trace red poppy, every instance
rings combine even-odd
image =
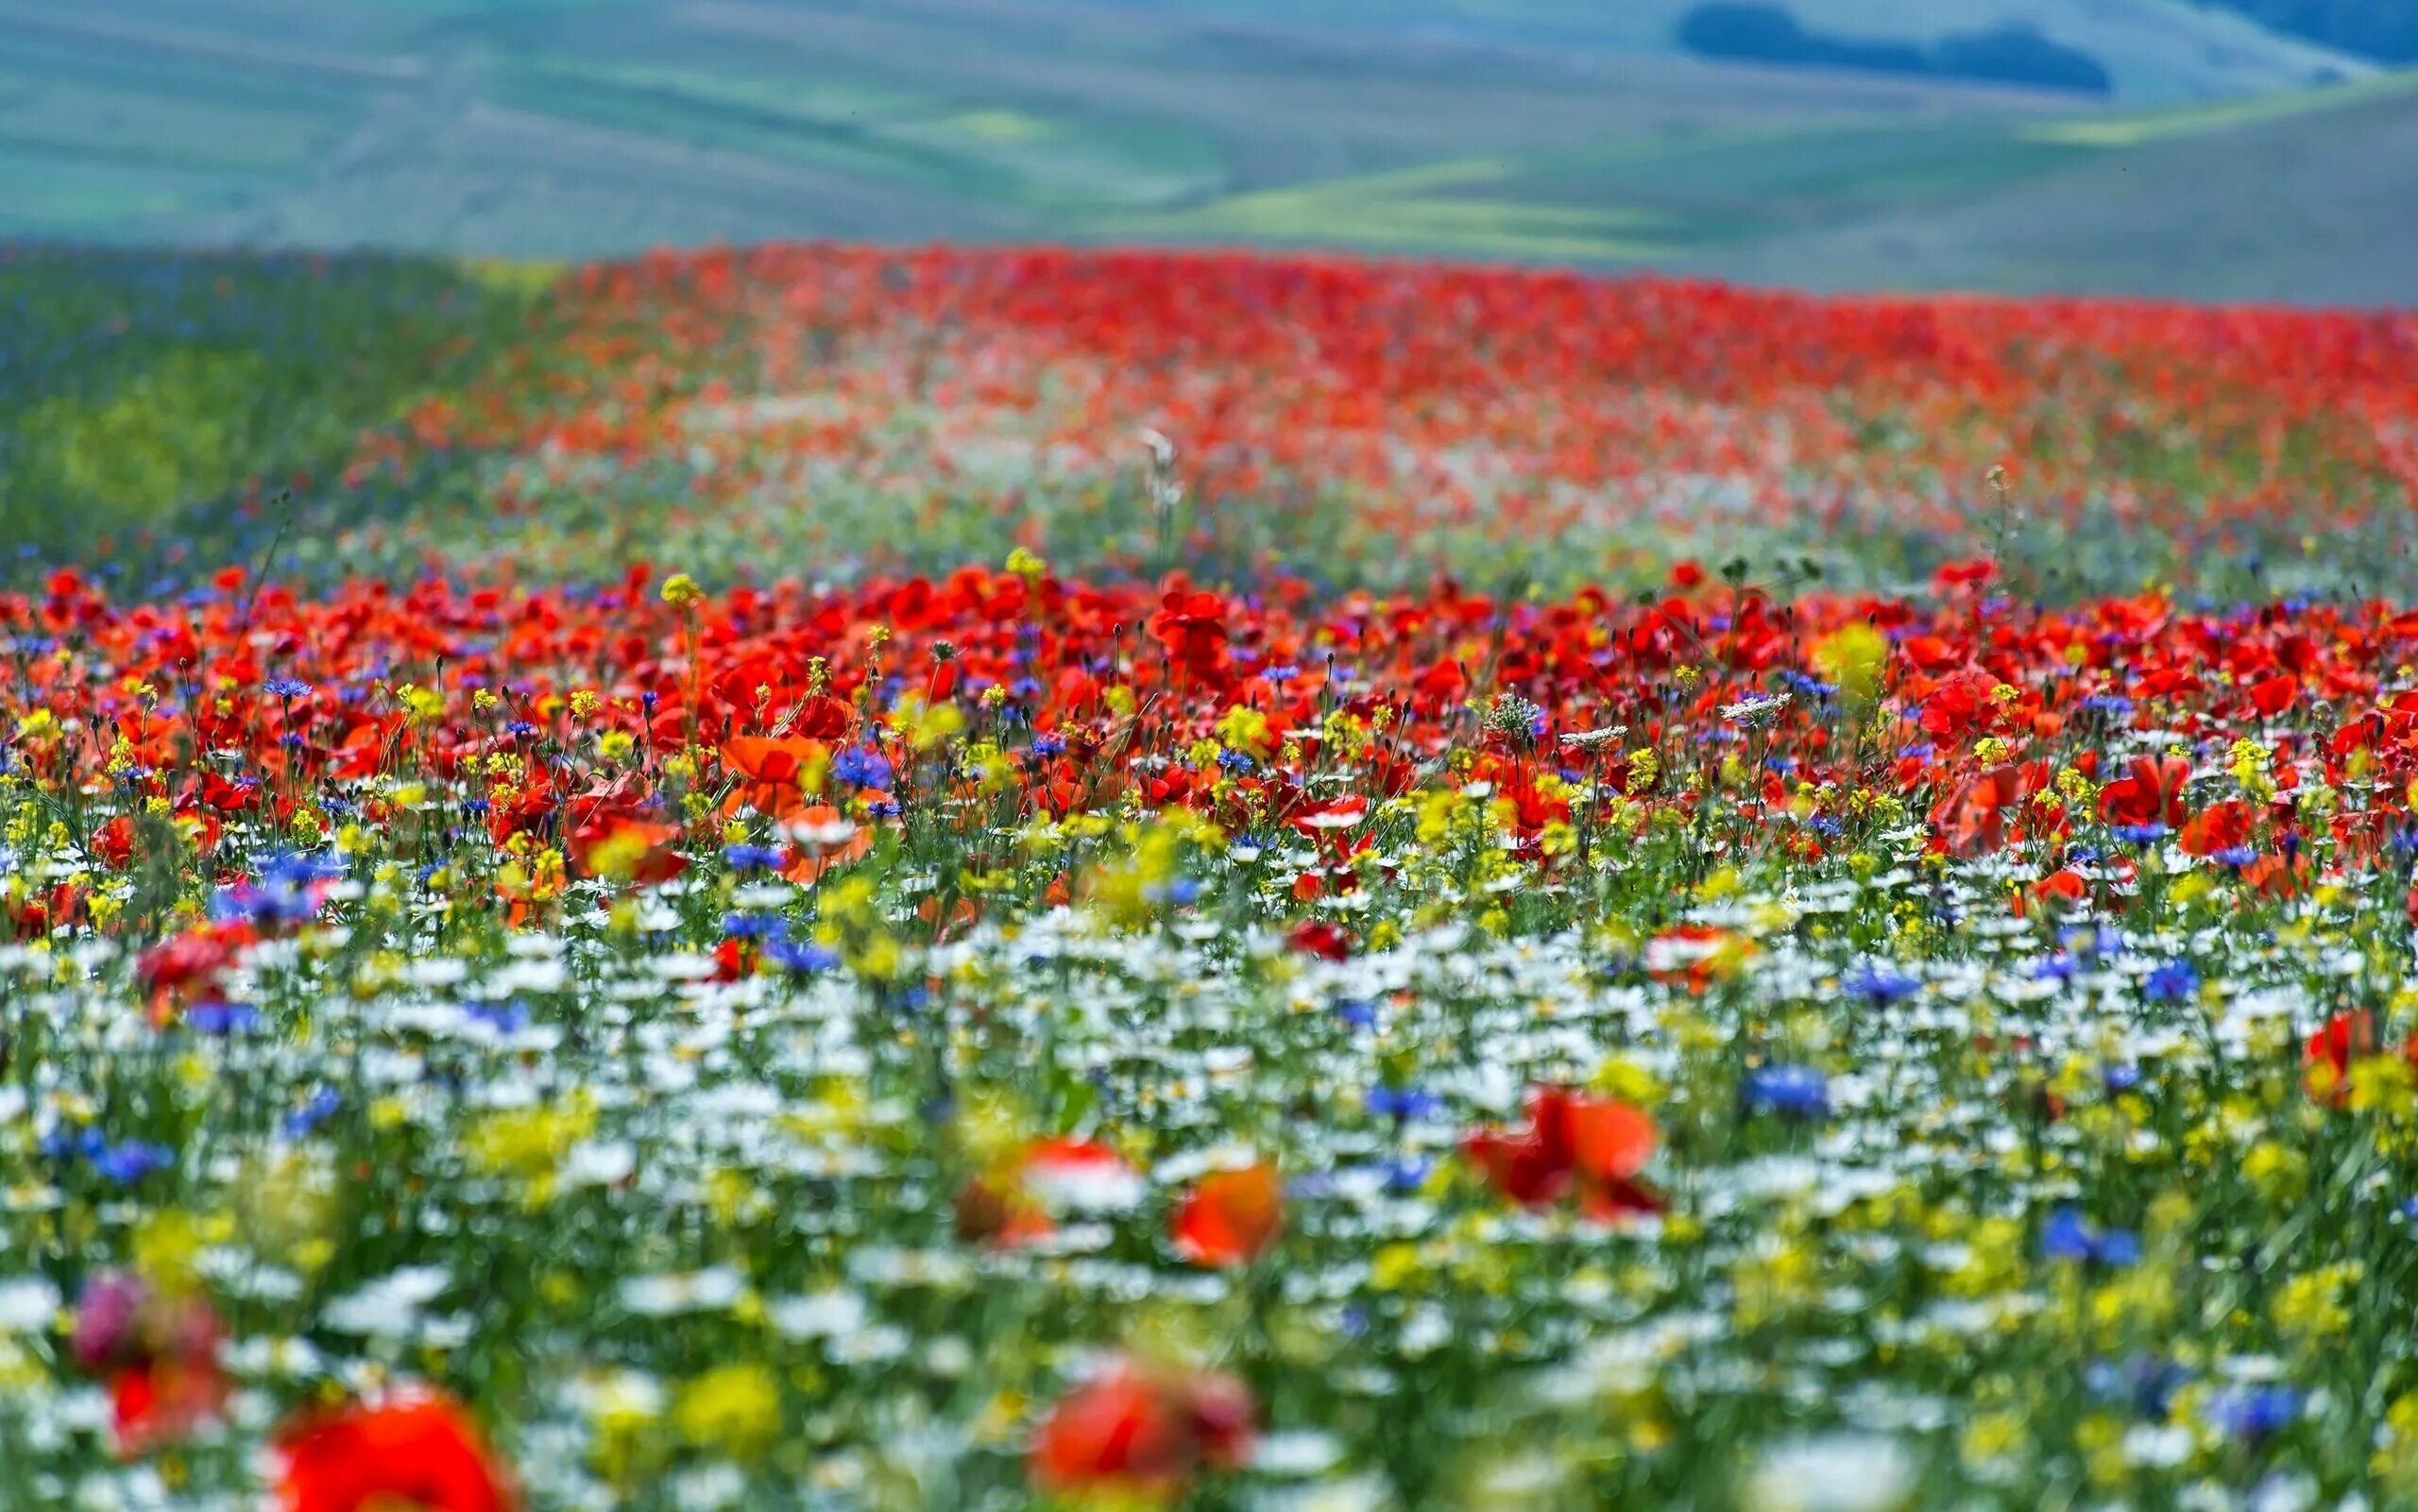
[[[302,1417],[279,1432],[275,1445],[281,1463],[276,1487],[280,1512],[384,1512],[400,1506],[425,1512],[514,1512],[520,1503],[512,1480],[463,1409],[439,1394],[417,1390],[373,1403],[356,1402]]]
[[[1046,1494],[1112,1496],[1151,1505],[1178,1500],[1201,1470],[1236,1469],[1245,1462],[1253,1437],[1253,1409],[1247,1390],[1233,1378],[1211,1372],[1178,1373],[1146,1369],[1125,1361],[1074,1389],[1057,1403],[1039,1429],[1030,1456],[1033,1481]]]
[[[1283,1185],[1274,1165],[1262,1162],[1242,1168],[1215,1172],[1201,1179],[1180,1205],[1171,1221],[1171,1240],[1177,1254],[1191,1264],[1212,1266],[1246,1265],[1265,1252],[1282,1232],[1285,1218]]]
[[[1540,1087],[1530,1094],[1528,1124],[1514,1130],[1479,1130],[1463,1138],[1462,1152],[1498,1193],[1524,1206],[1546,1206],[1575,1191],[1588,1216],[1609,1219],[1626,1213],[1660,1211],[1660,1198],[1638,1181],[1660,1138],[1651,1114],[1619,1099],[1585,1095],[1556,1087]]]
[[[2161,824],[2178,829],[2185,822],[2187,812],[2182,790],[2190,774],[2189,762],[2178,757],[2153,758],[2144,756],[2134,759],[2125,776],[2108,784],[2101,794],[2101,816],[2111,824],[2133,825]]]
[[[230,1385],[213,1354],[197,1353],[190,1355],[164,1356],[118,1370],[110,1379],[113,1436],[119,1454],[130,1456],[185,1438],[196,1427],[218,1416]]]
[[[657,885],[681,875],[689,861],[669,847],[681,833],[679,826],[622,818],[601,818],[582,825],[570,835],[568,847],[570,861],[582,875],[597,876],[601,863],[611,860],[614,875],[645,886]]]

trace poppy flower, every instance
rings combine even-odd
[[[2182,826],[2188,815],[2182,790],[2190,774],[2189,763],[2178,757],[2154,758],[2143,756],[2135,758],[2125,775],[2107,785],[2101,794],[2100,815],[2111,824],[2137,825],[2162,824],[2171,829]]]
[[[1479,1130],[1463,1138],[1462,1153],[1495,1191],[1523,1206],[1546,1206],[1575,1191],[1586,1215],[1609,1219],[1628,1213],[1660,1211],[1660,1199],[1637,1180],[1658,1146],[1659,1130],[1650,1113],[1618,1099],[1579,1094],[1563,1088],[1541,1087],[1531,1093],[1526,1126],[1513,1130]]]
[[[383,1512],[399,1506],[425,1512],[513,1512],[520,1504],[515,1485],[466,1413],[449,1399],[431,1391],[417,1389],[373,1402],[357,1402],[296,1419],[277,1434],[275,1446],[280,1464],[276,1484],[278,1512]]]
[[[573,867],[583,875],[626,880],[642,887],[658,885],[682,875],[689,861],[669,847],[681,833],[679,826],[622,818],[602,818],[583,825],[571,834],[567,851]]]
[[[1216,1172],[1202,1178],[1182,1202],[1171,1220],[1171,1240],[1177,1254],[1189,1263],[1208,1266],[1228,1266],[1249,1264],[1274,1244],[1284,1226],[1283,1185],[1274,1166],[1263,1161],[1242,1168]]]
[[[1244,1463],[1252,1441],[1254,1412],[1248,1393],[1237,1380],[1213,1372],[1179,1372],[1147,1368],[1126,1360],[1073,1389],[1054,1406],[1037,1432],[1029,1460],[1034,1484],[1047,1495],[1111,1496],[1144,1504],[1163,1504],[1180,1498],[1201,1470],[1235,1469]]]

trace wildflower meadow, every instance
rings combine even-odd
[[[0,1507],[431,1511],[1194,1507],[1268,1512],[2392,1507],[2418,1498],[2418,603],[2407,555],[2418,468],[2418,316],[1974,298],[1825,299],[1653,280],[1246,255],[789,246],[445,279],[335,260],[0,258]]]

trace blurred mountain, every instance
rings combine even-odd
[[[1691,35],[1737,23],[1736,12],[1760,12],[1814,43],[1791,62],[1900,73],[1938,72],[1939,55],[1993,40],[2028,38],[2103,71],[2118,98],[2146,104],[2201,100],[2302,86],[2363,74],[2369,65],[2355,53],[2263,26],[2234,10],[2293,5],[2323,8],[2328,0],[1770,0],[1745,5],[1707,0],[1118,0],[1119,8],[1193,19],[1447,40],[1458,42],[1570,52],[1648,54],[1699,51]],[[2334,0],[2336,5],[2418,14],[2418,0]]]
[[[2418,205],[2402,181],[2418,154],[2418,75],[2394,74],[2183,0],[1928,0],[1915,27],[1901,0],[1718,0],[1748,30],[1708,39],[1694,0],[0,0],[0,240],[384,248],[545,260],[626,253],[656,246],[811,238],[1283,246],[1665,270],[1834,287],[1978,287],[2335,302],[2418,302]]]
[[[2236,11],[2278,33],[2303,38],[2349,53],[2387,62],[2418,62],[2418,5],[2409,0],[2200,0],[2204,4]]]

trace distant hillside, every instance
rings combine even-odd
[[[2039,293],[2127,293],[2205,299],[2393,305],[2418,305],[2418,217],[2409,194],[2409,165],[2418,161],[2418,74],[2391,81],[2223,110],[2028,128],[2099,148],[1983,193],[1897,209],[1785,239],[1708,252],[1697,266],[1727,277],[1820,289],[1950,289]]]
[[[2273,30],[2381,61],[2418,62],[2418,5],[2409,0],[2199,0],[2203,4],[2237,11]]]
[[[1891,43],[1899,0],[1789,0],[1791,25],[1865,52],[1819,68],[1681,56],[1674,28],[1705,0],[111,0],[93,8],[0,0],[0,240],[347,248],[546,259],[621,254],[654,246],[794,239],[1243,244],[1699,272],[1829,287],[1958,286],[2418,303],[2417,208],[2405,189],[2410,79],[2263,33],[2240,17],[2167,0],[1939,0],[1921,8],[1933,35]],[[2104,67],[2117,102],[2007,80],[2006,53],[1970,50],[2029,16],[2042,42]],[[2345,76],[2330,87],[2276,87],[2307,72]]]
[[[2349,52],[2277,33],[2205,0],[1765,0],[1752,9],[1784,9],[1802,31],[1853,47],[1897,50],[1934,61],[1943,42],[2024,33],[2103,68],[2117,97],[2137,104],[2161,104],[2257,93],[2364,74],[2369,64]],[[1115,0],[1120,8],[1187,17],[1399,36],[1408,34],[1490,45],[1572,51],[1666,54],[1684,48],[1683,29],[1709,0]],[[2369,0],[2375,7],[2418,10],[2418,0]],[[2246,8],[2262,0],[2225,0]]]

